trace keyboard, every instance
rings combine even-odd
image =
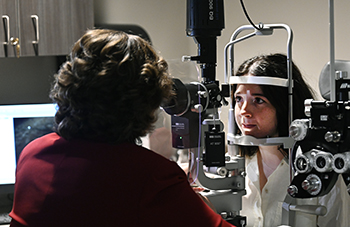
[[[12,219],[9,215],[9,213],[0,213],[0,224],[10,224],[10,223]]]

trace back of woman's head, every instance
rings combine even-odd
[[[60,70],[55,76],[55,81],[50,96],[59,106],[55,119],[57,124],[57,133],[67,139],[80,138],[115,143],[127,141],[132,142],[152,129],[152,125],[156,120],[155,111],[163,100],[171,97],[172,82],[167,73],[167,64],[152,48],[149,43],[137,36],[129,35],[123,32],[102,29],[88,30],[74,45],[69,60],[62,65]]]
[[[287,56],[283,54],[272,54],[270,55],[262,55],[251,58],[247,60],[242,64],[241,64],[236,73],[236,76],[243,76],[247,75],[256,76],[264,76],[271,77],[288,78],[287,60]],[[266,97],[276,109],[279,136],[288,136],[288,114],[289,108],[288,103],[288,88],[284,87],[268,85],[260,85],[264,94]],[[294,82],[293,91],[293,119],[305,118],[304,109],[304,100],[306,99],[313,98],[313,93],[310,87],[306,83],[303,78],[300,71],[296,65],[292,62],[292,77]]]

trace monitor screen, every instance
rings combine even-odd
[[[53,132],[54,122],[54,118],[56,111],[56,104],[49,103],[51,104],[34,104],[0,105],[0,193],[5,193],[6,189],[11,188],[15,182],[15,171],[18,158],[23,148],[31,141],[48,133]]]

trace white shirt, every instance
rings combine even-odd
[[[259,174],[257,160],[257,154],[250,158],[246,158],[246,170],[247,174],[246,181],[246,189],[247,193],[242,199],[242,208],[241,215],[247,217],[247,227],[276,227],[281,225],[282,215],[282,205],[286,196],[288,187],[290,183],[289,176],[290,169],[288,163],[284,160],[282,160],[274,172],[269,177],[261,193],[260,191]],[[349,215],[350,197],[347,192],[345,184],[340,175],[336,184],[330,192],[326,195],[318,198],[308,199],[303,199],[302,204],[317,204],[317,200],[322,205],[326,206],[328,211],[324,217],[317,217],[313,215],[302,214],[298,212],[296,218],[296,226],[316,226],[316,222],[321,227],[343,227],[350,226],[350,220]],[[303,223],[298,223],[301,219]]]

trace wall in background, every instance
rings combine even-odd
[[[186,1],[184,0],[169,1],[159,0],[145,0],[141,1],[137,0],[94,0],[95,18],[95,23],[100,24],[136,24],[144,28],[148,33],[155,48],[160,51],[162,56],[167,59],[181,59],[182,55],[192,54],[188,50],[192,47],[192,53],[196,53],[195,45],[192,45],[192,39],[187,37],[185,32],[186,24]]]
[[[328,0],[310,0],[306,1],[300,0],[269,0],[259,1],[248,0],[244,1],[249,14],[255,23],[263,22],[264,24],[273,23],[283,23],[289,25],[293,31],[294,36],[293,45],[293,59],[299,67],[309,83],[318,93],[318,77],[323,67],[330,59],[329,52],[329,15]],[[336,59],[350,60],[349,50],[350,46],[348,39],[348,33],[350,26],[347,22],[350,18],[347,12],[350,7],[350,1],[334,1],[335,25],[335,53]],[[286,48],[286,37],[285,32],[277,32],[270,38],[266,37],[252,40],[253,41],[242,42],[236,52],[237,56],[237,63],[241,63],[245,58],[261,53],[285,52]],[[238,0],[226,0],[226,27],[222,38],[228,41],[233,30],[244,24],[248,24]],[[219,42],[223,48],[223,44]]]
[[[300,68],[313,88],[318,92],[318,77],[323,67],[329,60],[329,31],[328,27],[329,21],[328,0],[266,0],[262,1],[246,0],[245,5],[252,20],[256,23],[261,22],[265,24],[274,23],[283,23],[289,25],[292,29],[294,34],[293,49],[293,59]],[[186,36],[186,0],[167,1],[157,0],[94,0],[96,23],[127,23],[138,24],[147,30],[155,47],[167,59],[180,59],[184,55],[195,55],[197,48],[192,39]],[[280,52],[286,52],[286,32],[277,30],[273,36],[254,39],[238,44],[235,53],[235,61],[238,65],[245,59],[258,54]],[[238,0],[224,0],[225,8],[225,28],[218,40],[218,72],[217,77],[220,81],[224,81],[223,70],[223,50],[232,33],[240,26],[248,23]],[[350,24],[346,23],[350,18],[348,11],[350,7],[350,1],[335,1],[336,59],[350,59],[349,53],[350,47],[347,34],[350,28]]]

